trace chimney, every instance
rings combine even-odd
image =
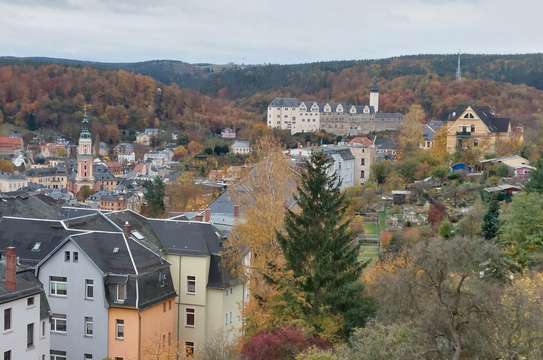
[[[17,260],[15,247],[7,247],[4,252],[5,260],[5,288],[9,291],[16,291],[16,264]]]
[[[211,210],[210,208],[206,208],[204,212],[204,220],[202,221],[207,222],[211,222]]]
[[[240,214],[240,205],[235,204],[233,207],[233,214],[234,218],[238,218]]]
[[[126,220],[123,226],[123,232],[126,238],[128,239],[131,235],[131,231],[132,229],[130,223],[127,221]]]

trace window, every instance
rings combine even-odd
[[[57,296],[66,296],[67,294],[67,277],[50,276],[50,295]]]
[[[186,326],[189,327],[194,327],[195,321],[195,309],[193,308],[186,308]]]
[[[163,312],[166,312],[166,302],[164,302],[163,305]]]
[[[92,360],[93,358],[92,354],[85,353],[84,356],[84,360]]]
[[[473,125],[471,125],[471,132],[475,132],[475,126]]]
[[[78,262],[78,252],[73,252],[73,262]]]
[[[34,323],[29,323],[31,324],[27,324],[27,348],[30,348],[34,346]]]
[[[365,159],[363,158],[361,158],[361,163],[360,164],[361,166],[365,166]]]
[[[173,309],[172,308],[172,301],[170,300],[169,299],[168,304],[169,310]]]
[[[4,309],[4,325],[3,329],[4,331],[8,331],[12,329],[12,318],[11,320],[12,313],[12,309],[10,308],[6,308],[8,309]]]
[[[125,360],[121,357],[115,357],[115,360]]]
[[[228,313],[225,313],[225,325],[228,325],[228,315],[229,317]]]
[[[85,282],[85,299],[93,299],[94,297],[94,281],[91,279],[86,279]]]
[[[34,299],[36,298],[32,297],[28,297],[30,298],[27,298],[27,306],[29,307],[34,306],[35,302]]]
[[[93,317],[85,317],[84,320],[84,335],[88,337],[92,337],[93,335]]]
[[[194,354],[194,343],[192,342],[185,342],[185,351],[186,357],[192,357]]]
[[[39,252],[41,247],[41,242],[36,242],[33,246],[31,250],[33,252]]]
[[[116,289],[116,302],[124,302],[126,299],[126,284],[117,284]]]
[[[42,321],[41,324],[41,337],[45,337],[46,333],[46,325],[45,321]]]
[[[5,351],[3,355],[3,360],[9,360],[13,359],[11,357],[11,350],[7,350],[9,351]]]
[[[196,277],[194,276],[187,276],[187,294],[195,294],[196,290]]]
[[[166,286],[166,282],[167,276],[165,273],[161,272],[159,272],[159,279],[160,285],[161,287],[165,287]]]
[[[66,351],[52,350],[50,350],[50,360],[67,360],[67,358]]]
[[[64,260],[67,262],[71,261],[70,260],[70,253],[69,251],[65,251],[64,256]]]
[[[120,319],[116,319],[116,339],[123,340],[124,338],[124,320]]]
[[[229,312],[229,323],[232,324],[232,312]]]
[[[363,169],[360,174],[360,177],[364,179],[365,177],[365,172]]]
[[[66,333],[67,329],[67,318],[65,314],[52,314],[51,319],[51,332],[64,333]]]

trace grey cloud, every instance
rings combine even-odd
[[[0,12],[2,16],[1,55],[33,56],[38,55],[108,61],[133,61],[146,59],[167,58],[195,62],[239,62],[252,63],[275,62],[301,62],[318,60],[384,57],[409,53],[480,52],[516,52],[541,51],[539,37],[538,18],[543,6],[539,0],[524,0],[523,6],[512,7],[508,0],[386,0],[377,1],[355,0],[145,0],[0,0]]]

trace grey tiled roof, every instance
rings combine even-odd
[[[26,297],[33,295],[40,294],[42,291],[42,286],[39,280],[35,276],[31,269],[20,271],[18,270],[16,274],[16,287],[14,291],[7,289],[3,280],[5,275],[4,272],[5,267],[3,262],[0,262],[0,304]]]

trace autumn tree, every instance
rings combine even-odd
[[[83,185],[79,190],[77,194],[77,199],[81,201],[86,201],[90,195],[94,194],[93,193],[92,189],[87,185]]]
[[[318,333],[323,333],[322,319],[328,317],[335,318],[339,323],[338,335],[346,338],[355,327],[363,326],[372,312],[371,302],[363,296],[363,284],[359,279],[364,265],[358,260],[360,246],[354,240],[349,228],[349,220],[344,217],[348,205],[340,191],[340,182],[336,173],[332,174],[328,172],[332,160],[322,152],[315,152],[306,164],[301,176],[295,199],[301,211],[287,210],[284,230],[277,231],[276,236],[286,262],[283,270],[292,273],[293,279],[285,282],[282,277],[271,280],[280,290],[287,307],[299,310],[303,320]]]
[[[489,316],[490,303],[494,302],[496,290],[504,277],[504,264],[499,250],[493,243],[477,238],[453,238],[449,239],[423,238],[410,247],[405,247],[395,255],[378,264],[365,275],[370,293],[378,302],[377,321],[385,325],[396,324],[406,324],[423,342],[418,345],[423,347],[427,359],[447,359],[476,358],[487,349],[481,351],[482,343],[488,344],[484,335],[483,321]]]
[[[423,141],[423,126],[426,115],[421,105],[412,105],[409,109],[409,111],[406,115],[398,136],[399,147],[399,151],[402,158],[406,158],[416,152],[420,149],[420,145]]]
[[[250,298],[248,304],[244,308],[244,327],[246,336],[250,336],[262,330],[275,328],[289,323],[292,319],[288,314],[276,312],[274,305],[278,297],[278,292],[264,281],[264,277],[273,275],[268,264],[282,265],[284,260],[275,236],[275,231],[283,226],[285,206],[292,205],[292,195],[295,189],[296,181],[293,169],[278,143],[271,138],[263,138],[255,144],[252,160],[255,164],[248,175],[244,176],[237,185],[229,187],[228,194],[232,200],[241,210],[243,221],[236,222],[225,245],[225,257],[231,271],[248,281]],[[246,253],[250,253],[250,266],[242,266],[240,260]]]
[[[445,124],[436,131],[433,136],[432,147],[430,151],[432,157],[437,161],[441,163],[445,162],[448,156],[447,145],[447,124]]]
[[[15,166],[10,160],[2,159],[0,161],[0,172],[9,173],[13,173],[15,170]]]

